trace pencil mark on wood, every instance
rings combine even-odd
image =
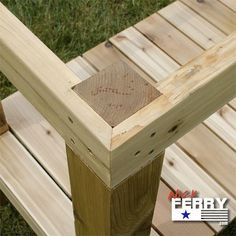
[[[148,104],[161,95],[161,93],[126,64],[121,61],[108,67],[104,70],[98,73],[94,76],[80,83],[72,89],[95,110],[111,127],[114,127],[123,121]]]

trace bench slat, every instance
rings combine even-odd
[[[236,1],[234,0],[219,0],[233,10],[236,11]]]
[[[158,13],[179,29],[197,43],[205,49],[207,49],[223,40],[226,37],[225,34],[211,24],[196,13],[188,7],[182,3],[177,1],[160,10]]]
[[[197,56],[201,54],[204,50],[172,25],[165,20],[164,18],[157,14],[154,14],[149,17],[145,19],[134,26],[138,29],[138,30],[163,50],[181,65],[185,64]]]
[[[129,58],[134,62],[154,79],[154,80],[159,81],[164,79],[172,72],[173,72],[179,68],[179,65],[167,55],[164,53],[152,43],[133,27],[131,27],[119,33],[109,40],[118,48]]]
[[[236,161],[235,163],[236,154],[233,150],[209,130],[208,128],[201,124],[195,128],[190,132],[176,142],[185,150],[187,150],[187,153],[208,173],[230,193],[235,197],[236,195],[235,183],[236,175],[235,168],[236,170]]]
[[[214,25],[228,35],[232,33],[232,31],[236,30],[236,13],[217,0],[206,0],[202,1],[190,0],[181,0],[183,3],[187,5],[208,21]]]
[[[68,235],[72,236],[75,235],[73,214],[71,201],[65,195],[45,172],[25,149],[11,133],[8,132],[0,136],[0,187],[4,193],[37,234],[42,235]]]

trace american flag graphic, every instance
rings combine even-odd
[[[219,221],[219,220],[223,222],[223,221],[227,221],[228,223],[228,218],[229,214],[228,209],[202,209],[201,212],[201,220],[206,221]]]

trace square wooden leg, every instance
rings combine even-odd
[[[155,205],[164,154],[162,152],[158,157],[148,164],[135,174],[122,181],[119,185],[113,188],[109,188],[81,161],[80,157],[75,155],[71,149],[67,147],[67,151],[71,184],[72,192],[72,197],[75,219],[76,235],[140,235],[144,236],[150,234],[152,218]]]

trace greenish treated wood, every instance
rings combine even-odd
[[[151,224],[156,200],[164,154],[162,153],[154,160],[148,164],[135,174],[129,177],[118,185],[117,187],[111,189],[106,187],[102,181],[81,161],[80,157],[75,155],[71,149],[67,146],[67,153],[69,165],[69,170],[71,183],[73,207],[74,211],[75,219],[76,235],[109,235],[113,236],[118,235],[140,235],[144,236],[150,234]]]

